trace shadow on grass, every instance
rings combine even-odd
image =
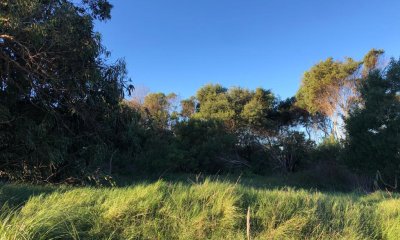
[[[16,207],[24,203],[29,200],[29,198],[43,194],[50,194],[55,191],[62,191],[67,189],[69,187],[63,186],[64,187],[45,185],[41,186],[37,185],[24,184],[20,184],[0,183],[0,206],[7,204],[11,207]]]
[[[243,173],[233,174],[171,174],[138,176],[127,178],[129,177],[116,177],[117,186],[125,186],[134,185],[140,183],[153,183],[159,180],[163,180],[167,182],[184,184],[186,185],[202,183],[207,179],[213,181],[226,182],[234,184],[238,184],[244,187],[267,190],[291,188],[312,191],[317,191],[330,193],[335,192],[341,193],[358,192],[369,192],[364,186],[358,185],[354,178],[347,176],[348,175],[317,174],[313,171],[303,171],[289,174],[276,174],[267,176]]]
[[[178,183],[185,185],[197,184],[202,183],[207,179],[213,181],[237,184],[242,187],[263,190],[286,189],[290,188],[294,189],[312,191],[317,191],[325,193],[364,193],[368,192],[363,186],[359,185],[353,176],[341,171],[336,170],[327,172],[314,169],[313,170],[303,171],[287,174],[277,174],[265,176],[246,173],[238,174],[217,174],[213,175],[207,174],[162,174],[126,176],[117,176],[115,179],[117,186],[122,187],[133,186],[139,184],[150,184],[160,180],[173,184]],[[50,194],[56,191],[61,192],[66,191],[72,187],[64,185],[59,185],[55,186],[51,185],[8,184],[0,182],[0,207],[6,203],[12,207],[20,206],[32,197],[44,194]]]

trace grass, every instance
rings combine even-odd
[[[0,239],[166,239],[246,239],[246,217],[248,206],[250,208],[251,239],[397,239],[400,234],[400,199],[398,195],[392,195],[382,192],[368,194],[358,193],[334,193],[288,188],[269,189],[239,184],[230,181],[206,179],[198,182],[170,181],[161,180],[151,183],[138,183],[134,185],[120,188],[92,188],[54,187],[4,184],[0,189]]]

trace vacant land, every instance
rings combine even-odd
[[[325,193],[316,191],[286,188],[274,189],[248,187],[230,182],[206,179],[207,180],[192,183],[161,181],[150,183],[143,183],[121,188],[98,188],[46,187],[23,185],[1,185],[0,196],[1,211],[0,222],[0,239],[214,239],[246,239],[246,216],[250,206],[250,229],[251,239],[397,239],[400,234],[400,196],[381,192],[368,194],[358,193]]]

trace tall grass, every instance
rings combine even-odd
[[[350,194],[326,193],[286,188],[271,190],[257,189],[222,181],[205,180],[204,182],[188,184],[161,181],[122,188],[59,188],[33,187],[17,185],[3,185],[0,190],[0,202],[3,206],[0,215],[0,239],[165,239],[246,239],[246,215],[250,205],[251,239],[397,239],[400,235],[400,200],[397,195],[393,196],[380,192],[367,195],[355,193]]]

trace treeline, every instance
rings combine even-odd
[[[139,112],[145,129],[152,129],[149,144],[142,149],[144,155],[138,153],[138,168],[152,171],[189,172],[193,173],[200,172],[214,173],[232,171],[248,171],[259,174],[269,174],[279,172],[288,173],[313,168],[319,164],[332,168],[346,166],[355,173],[373,178],[378,173],[379,181],[386,179],[385,183],[394,182],[398,172],[400,139],[399,71],[400,61],[392,60],[384,68],[380,67],[383,61],[383,51],[372,49],[361,62],[349,58],[344,61],[335,61],[330,58],[317,64],[304,74],[301,86],[296,96],[286,99],[280,99],[269,90],[260,88],[253,90],[238,87],[226,88],[217,84],[211,84],[204,86],[197,91],[196,95],[177,104],[177,94],[152,93],[147,95],[143,102],[132,100],[122,103]]]
[[[127,78],[124,61],[108,64],[109,53],[101,43],[101,38],[93,29],[93,21],[110,19],[111,4],[103,0],[84,0],[80,2],[64,0],[8,1],[0,3],[0,120],[0,175],[3,179],[36,182],[69,182],[78,183],[97,182],[112,175],[143,175],[173,173],[206,173],[249,172],[258,174],[289,173],[312,168],[318,165],[330,168],[345,166],[353,172],[367,177],[379,184],[395,189],[396,177],[400,168],[400,61],[392,59],[387,65],[383,60],[383,51],[372,49],[360,62],[350,58],[340,61],[330,58],[317,64],[304,74],[301,86],[296,95],[282,100],[268,89],[258,88],[254,90],[237,87],[227,88],[217,84],[207,85],[198,90],[195,96],[180,101],[176,94],[150,93],[142,100],[126,100],[125,96],[134,90]]]
[[[199,89],[195,97],[181,101],[176,107],[177,96],[173,94],[153,93],[146,96],[142,104],[134,100],[122,103],[140,113],[143,128],[148,130],[149,136],[145,137],[147,145],[142,146],[143,157],[139,154],[138,164],[140,169],[147,169],[153,171],[192,172],[203,172],[214,173],[239,169],[248,169],[257,173],[267,173],[272,167],[294,172],[301,159],[306,159],[306,152],[313,147],[313,142],[305,138],[304,133],[292,129],[308,120],[309,116],[307,112],[295,106],[294,98],[280,101],[271,91],[260,88],[253,91],[237,87],[228,89],[218,84],[214,85],[210,84]],[[284,152],[282,146],[285,146]]]

